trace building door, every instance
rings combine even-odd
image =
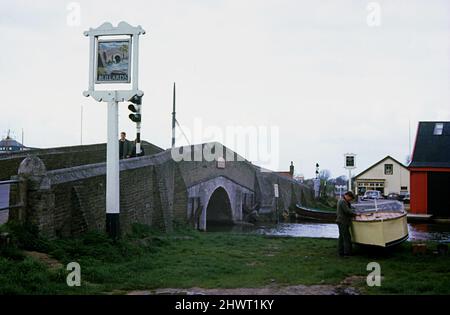
[[[434,215],[438,217],[450,217],[450,199],[448,195],[450,188],[450,172],[428,172],[428,213]]]

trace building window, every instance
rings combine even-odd
[[[443,134],[443,130],[444,124],[442,123],[437,123],[435,124],[434,133],[432,134],[437,135],[441,135]]]
[[[385,175],[393,175],[393,164],[385,164]]]

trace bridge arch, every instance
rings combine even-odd
[[[206,222],[231,224],[239,222],[243,220],[243,214],[242,209],[245,195],[254,195],[253,191],[224,176],[218,176],[207,180],[196,183],[188,188],[188,194],[189,198],[198,198],[200,207],[198,212],[189,204],[187,208],[187,217],[193,219],[195,228],[206,231],[209,223]]]
[[[231,205],[230,198],[227,192],[224,187],[220,186],[214,190],[209,199],[208,203],[206,207],[206,226],[217,225],[229,225],[233,224],[233,213]]]

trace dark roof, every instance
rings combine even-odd
[[[0,140],[0,147],[13,147],[22,148],[22,144],[21,144],[17,141],[9,137],[3,138],[5,139]]]
[[[389,156],[387,156],[381,160],[377,162],[371,166],[355,176],[353,177],[356,178],[364,174],[373,168],[382,163],[386,160],[388,159],[392,159],[394,162],[398,163],[401,167],[406,168],[406,166],[405,165],[394,158],[388,155]]]
[[[409,167],[437,167],[450,168],[450,122],[441,122],[437,121],[435,122],[419,122],[419,123],[412,160]],[[442,135],[434,135],[434,130],[437,123],[443,123],[443,130]]]

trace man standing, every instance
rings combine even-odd
[[[126,158],[130,158],[130,157],[132,153],[132,143],[128,140],[126,138],[126,134],[125,132],[121,132],[120,136],[119,145],[119,158],[122,159]]]
[[[338,250],[340,256],[350,256],[352,253],[352,247],[350,231],[350,227],[352,218],[357,214],[352,211],[350,202],[355,198],[353,192],[349,191],[344,194],[344,198],[339,200],[337,206],[337,217],[336,221],[338,226],[339,231]]]

